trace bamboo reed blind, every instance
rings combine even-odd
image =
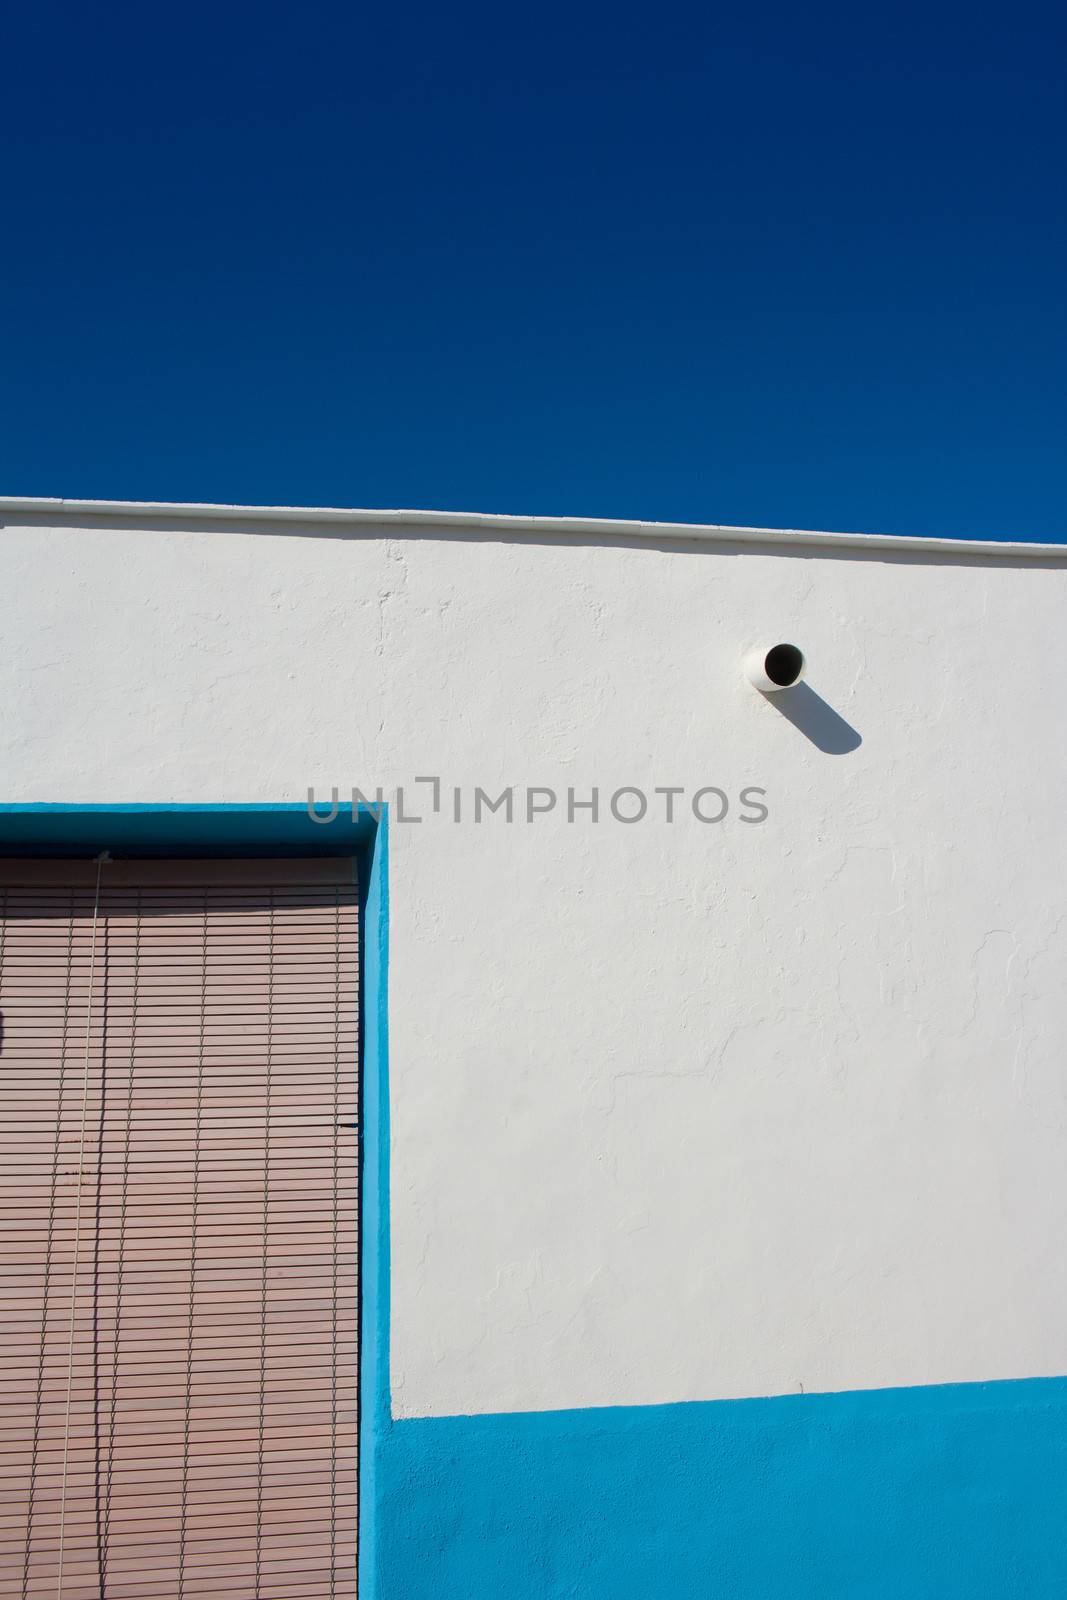
[[[357,1499],[357,905],[352,862],[0,863],[0,1078],[4,1099],[0,1141],[0,1333],[0,1595],[5,1600],[314,1600],[355,1595]]]

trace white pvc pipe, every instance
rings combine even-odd
[[[760,691],[766,693],[777,692],[802,681],[806,666],[805,657],[798,647],[787,643],[782,643],[771,646],[763,646],[749,652],[744,659],[744,672],[749,682]]]

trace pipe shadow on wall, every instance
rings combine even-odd
[[[804,681],[794,686],[762,696],[823,753],[841,755],[852,752],[862,744],[862,736]]]

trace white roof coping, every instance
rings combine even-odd
[[[525,536],[583,536],[594,539],[677,540],[783,546],[798,545],[837,549],[903,551],[996,557],[1038,557],[1067,560],[1067,545],[1044,542],[909,536],[616,519],[394,509],[364,509],[239,505],[185,502],[129,501],[0,496],[0,518],[8,521],[25,514],[37,521],[52,515],[66,522],[88,519],[108,521],[164,520],[197,523],[234,521],[261,523],[284,523],[299,531],[325,527],[381,530],[391,536],[418,535],[440,530],[518,538]]]

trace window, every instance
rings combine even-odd
[[[0,1593],[26,1600],[192,1600],[196,1597],[311,1600],[355,1592],[358,1439],[357,894],[353,862],[332,860],[0,862],[0,1078],[4,1098],[0,1148],[0,1270],[3,1276],[0,1498]]]

